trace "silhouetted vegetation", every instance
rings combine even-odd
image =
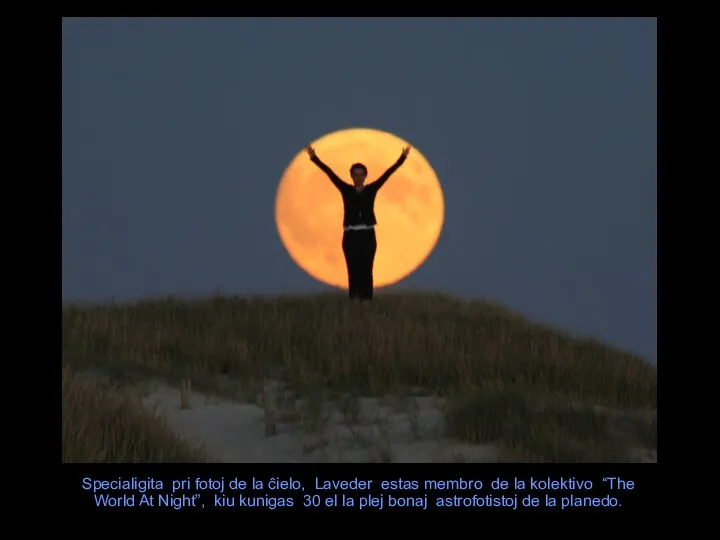
[[[301,392],[321,387],[334,392],[368,396],[399,393],[418,387],[448,400],[447,421],[448,435],[470,442],[494,442],[503,447],[511,460],[609,461],[635,459],[630,449],[656,447],[657,368],[642,358],[591,339],[580,339],[553,328],[532,322],[500,305],[485,301],[465,302],[438,295],[384,295],[369,304],[349,303],[344,296],[331,294],[308,297],[262,298],[217,297],[203,300],[159,299],[127,304],[68,305],[63,308],[63,362],[76,370],[100,368],[117,382],[152,376],[168,378],[191,377],[195,387],[221,393],[239,382],[246,385],[266,377],[280,378]],[[106,407],[98,390],[93,395],[98,404],[76,413],[74,392],[90,393],[63,382],[64,450],[73,456],[110,454],[115,458],[160,455],[138,450],[110,451],[94,440],[95,451],[79,451],[74,445],[84,443],[81,436],[64,434],[89,432],[90,428],[74,426],[75,421],[105,426]],[[141,420],[128,421],[102,429],[120,431],[111,438],[148,436]],[[178,450],[162,450],[164,456],[188,455]],[[166,432],[158,429],[159,437],[170,440]]]

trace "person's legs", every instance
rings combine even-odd
[[[359,249],[358,262],[358,276],[359,282],[358,292],[361,299],[365,300],[369,300],[373,298],[373,290],[374,286],[373,279],[373,270],[374,260],[377,248],[376,235],[374,229],[362,231],[362,243]]]
[[[357,242],[353,231],[345,231],[343,235],[342,246],[348,274],[348,282],[349,296],[352,300],[358,296],[357,271],[357,258],[358,249]]]

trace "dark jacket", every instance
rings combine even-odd
[[[406,156],[402,155],[397,162],[393,165],[375,181],[365,185],[359,193],[354,186],[343,181],[324,163],[316,155],[310,159],[325,173],[340,192],[342,196],[344,207],[343,227],[355,225],[373,225],[377,224],[374,212],[374,205],[376,194],[389,178],[406,160]]]

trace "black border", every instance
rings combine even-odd
[[[32,214],[39,221],[52,215],[55,209],[62,213],[62,180],[59,184],[58,203],[54,207],[52,187],[42,195],[37,192],[37,179],[54,177],[56,169],[62,178],[62,18],[44,18],[41,24],[35,27],[34,43],[42,46],[44,39],[51,50],[46,66],[39,56],[32,57],[31,65],[20,68],[31,79],[27,88],[34,89],[59,88],[60,95],[46,100],[34,99],[24,107],[8,111],[12,113],[23,111],[20,133],[27,133],[28,140],[26,146],[30,151],[24,159],[32,169],[40,169],[25,182],[14,182],[13,189],[27,187],[27,193],[20,193],[20,198],[39,206]],[[675,202],[682,197],[682,188],[692,180],[683,178],[687,171],[673,173],[674,157],[679,153],[677,144],[688,143],[689,134],[697,131],[689,129],[683,130],[680,122],[686,114],[670,106],[672,96],[679,100],[679,92],[684,86],[680,75],[683,70],[690,80],[689,55],[682,55],[670,42],[679,43],[680,28],[677,20],[661,17],[657,22],[658,49],[658,236],[663,228],[667,231],[664,247],[658,246],[658,264],[663,257],[669,262],[678,257],[669,250],[669,239],[676,236],[683,242],[683,234],[678,234],[679,222],[666,223],[672,219],[669,209],[661,211],[664,202]],[[668,263],[662,273],[658,272],[658,295],[664,297],[661,303],[665,309],[658,312],[658,366],[662,365],[662,375],[658,374],[659,400],[668,404],[673,398],[674,406],[657,404],[663,409],[661,427],[662,450],[658,452],[658,462],[664,466],[679,459],[681,445],[694,444],[698,437],[683,432],[681,411],[684,389],[697,389],[697,381],[681,381],[686,372],[676,363],[689,354],[686,346],[672,353],[673,343],[683,339],[685,344],[694,342],[690,336],[684,336],[682,319],[670,323],[669,316],[672,302],[671,271]],[[467,476],[474,471],[481,471],[483,475],[517,475],[517,471],[543,471],[553,475],[566,471],[577,478],[590,474],[608,474],[612,470],[630,471],[622,474],[637,478],[642,484],[642,507],[660,509],[660,488],[670,484],[669,476],[660,481],[657,465],[576,465],[572,466],[506,465],[452,465],[453,474]],[[110,476],[129,473],[134,470],[132,465],[62,466],[61,472],[56,470],[60,460],[59,445],[56,436],[62,417],[56,400],[48,404],[51,416],[51,429],[24,436],[25,455],[33,455],[35,449],[50,449],[53,469],[61,473],[56,495],[64,510],[82,510],[76,480],[99,466]],[[214,472],[249,470],[267,472],[277,476],[284,474],[296,476],[320,469],[344,475],[359,475],[364,466],[328,466],[244,465],[226,466],[217,465]],[[49,275],[40,279],[30,275],[22,275],[11,293],[23,291],[24,298],[18,304],[38,306],[56,295]],[[26,315],[29,328],[24,339],[33,345],[36,359],[51,358],[53,351],[41,351],[45,345],[51,347],[50,340],[38,338],[35,325],[29,322],[38,315],[34,309]],[[42,237],[23,241],[23,258],[27,269],[43,269],[41,261],[27,260],[43,254]],[[426,477],[437,465],[416,465],[409,469],[403,465],[388,464],[381,467],[387,475],[416,474],[421,470]],[[50,138],[47,159],[38,158],[37,133],[47,133]],[[59,396],[60,369],[47,379],[47,396]],[[170,465],[147,465],[157,474],[170,475],[179,470]],[[50,227],[36,227],[38,232],[60,235],[60,255],[62,259],[62,236]],[[203,468],[194,467],[182,469],[184,475],[198,474]],[[674,147],[669,145],[672,133],[678,133]],[[670,196],[662,184],[674,187]],[[697,200],[686,208],[698,208]],[[31,81],[37,75],[47,80]],[[670,379],[675,387],[670,397]],[[448,475],[450,465],[446,465],[443,474]],[[674,64],[686,70],[676,69],[672,76]],[[46,432],[50,435],[48,442],[43,440]],[[30,235],[35,231],[28,227],[26,233]],[[660,286],[661,276],[665,276],[664,285]],[[684,104],[692,104],[692,100],[686,100]],[[371,469],[367,474],[378,474]],[[38,297],[31,300],[26,295]],[[24,488],[34,490],[33,485]],[[48,252],[53,253],[52,244]],[[671,226],[674,234],[669,234]]]
[[[656,512],[659,497],[657,466],[650,464],[595,464],[573,465],[511,464],[371,464],[241,464],[193,465],[69,464],[63,465],[62,483],[65,490],[65,505],[75,511],[103,514],[158,514],[163,513],[244,515],[249,514],[352,514],[453,515],[469,513],[475,515],[521,515],[558,514],[574,516],[591,513],[607,516],[651,514]],[[225,486],[224,494],[235,500],[235,506],[230,508],[216,507],[213,501],[218,492],[195,488],[175,491],[176,495],[199,495],[199,499],[179,511],[167,506],[159,507],[157,494],[152,507],[140,505],[140,495],[136,490],[132,507],[98,507],[95,496],[105,494],[123,495],[132,491],[92,491],[93,481],[144,479],[150,478],[164,482],[157,493],[171,493],[172,480],[223,479]],[[292,499],[292,506],[253,508],[239,505],[238,495],[249,497]],[[431,480],[461,480],[483,483],[458,490],[437,491],[426,488],[425,482]],[[392,497],[418,497],[428,494],[428,508],[388,508],[388,500]],[[324,481],[349,481],[355,479],[374,482],[357,490],[322,489]],[[476,495],[469,507],[437,508],[434,502],[437,498],[458,497],[465,500]],[[563,500],[571,497],[596,498],[595,507],[561,508]],[[505,496],[510,500],[517,497],[516,507],[488,506],[483,498],[488,495]],[[353,507],[329,506],[322,501],[335,495],[340,499],[343,494],[354,498],[357,504]],[[272,490],[268,484],[270,478],[296,482],[303,487],[292,490]],[[360,498],[369,495],[384,501],[384,508],[359,508]],[[542,491],[542,484],[531,485],[531,481],[566,481],[566,485],[558,484],[556,489]],[[382,486],[382,482],[401,481],[416,481],[415,490],[391,485]],[[607,481],[610,476],[632,481],[620,490]],[[522,506],[523,497],[533,494],[540,499],[537,507]],[[229,489],[231,479],[245,480],[248,484],[242,491]],[[591,482],[592,489],[574,489],[570,481]],[[546,495],[553,497],[559,505],[555,508],[547,508],[543,501]],[[263,480],[264,486],[256,491],[250,488],[253,478]],[[497,479],[508,482],[504,489],[492,484]],[[522,488],[515,484],[516,478],[526,483]],[[310,496],[315,498],[315,507]]]

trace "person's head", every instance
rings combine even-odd
[[[361,163],[354,163],[350,169],[350,173],[353,183],[357,187],[363,187],[364,183],[367,176],[367,169],[365,165]]]

